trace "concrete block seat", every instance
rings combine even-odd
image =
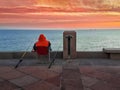
[[[116,59],[120,60],[120,48],[103,48],[103,52],[109,55],[107,56],[111,59]]]

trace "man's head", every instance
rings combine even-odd
[[[40,34],[39,38],[38,39],[39,41],[43,41],[47,39],[46,38],[44,34]]]

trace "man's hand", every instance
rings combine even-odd
[[[35,50],[33,48],[31,52],[35,52]]]

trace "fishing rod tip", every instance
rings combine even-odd
[[[49,70],[51,67],[48,67]]]
[[[18,67],[18,65],[17,65],[13,68],[17,69]]]

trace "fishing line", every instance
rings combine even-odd
[[[32,44],[33,42],[32,40],[29,45],[25,51],[22,55],[20,59],[19,58],[19,62],[16,64],[15,69],[16,69],[23,60],[24,56],[28,53],[27,52]],[[35,34],[35,36],[36,36],[36,35]],[[35,39],[36,39],[36,38],[35,37]]]
[[[50,69],[55,60],[58,53],[58,51],[60,48],[62,42],[61,41],[56,52],[54,55],[53,59],[49,65],[48,68]]]

